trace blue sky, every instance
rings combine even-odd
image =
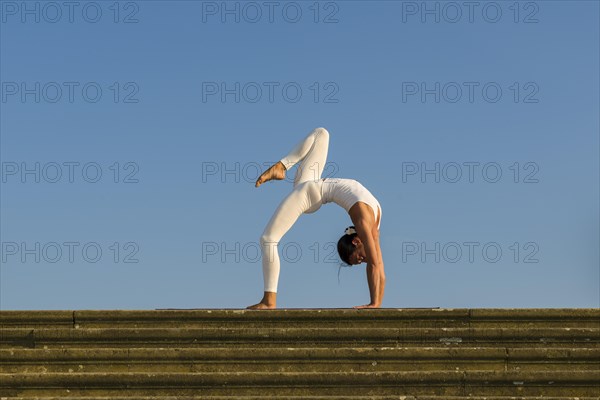
[[[258,170],[280,159],[309,131],[321,125],[330,131],[329,164],[323,175],[357,179],[373,193],[382,206],[381,245],[387,280],[382,307],[600,307],[599,208],[599,4],[595,1],[479,2],[470,9],[461,2],[346,1],[310,2],[94,1],[67,7],[61,2],[1,1],[0,6],[0,82],[1,223],[0,309],[89,309],[244,308],[259,301],[264,287],[257,240],[276,207],[292,187],[293,171],[288,179],[253,188]],[[370,302],[364,265],[340,269],[334,245],[351,221],[343,209],[331,202],[312,215],[303,215],[280,243],[281,269],[278,291],[278,308],[350,307]]]

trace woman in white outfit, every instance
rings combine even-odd
[[[281,180],[285,178],[285,172],[299,162],[295,177],[292,192],[284,198],[269,221],[260,239],[264,282],[264,297],[258,304],[246,307],[250,309],[272,309],[276,307],[276,297],[280,268],[280,262],[277,245],[281,239],[303,213],[314,213],[324,204],[333,202],[346,209],[354,225],[345,229],[345,234],[338,240],[338,252],[342,260],[349,266],[367,262],[366,274],[370,292],[371,303],[353,308],[379,308],[383,299],[385,283],[384,265],[379,242],[379,229],[382,211],[379,202],[369,191],[356,180],[339,178],[320,178],[326,163],[329,141],[329,132],[323,128],[317,128],[311,132],[286,156],[263,173],[256,181],[256,187],[270,180]]]

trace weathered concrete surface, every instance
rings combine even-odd
[[[477,400],[540,399],[600,399],[600,309],[379,309],[371,310],[339,309],[199,310],[126,310],[0,311],[0,397],[14,400],[40,398],[119,398],[155,400],[176,396],[209,399],[301,398],[312,399],[399,399],[416,400],[467,399]]]
[[[448,348],[442,347],[367,347],[345,348],[270,348],[249,347],[245,348],[127,348],[109,349],[103,348],[81,349],[0,349],[0,360],[11,360],[0,364],[0,373],[103,372],[110,368],[111,372],[130,372],[134,371],[157,372],[226,372],[230,371],[245,372],[329,372],[352,371],[360,372],[381,371],[465,370],[486,371],[552,371],[565,366],[574,371],[597,371],[600,358],[600,349],[552,349],[524,348],[520,349],[469,347]],[[311,360],[310,364],[297,362],[305,359]]]
[[[375,395],[367,396],[338,396],[334,395],[328,396],[292,396],[258,396],[241,396],[236,398],[243,400],[262,400],[267,399],[290,400],[345,400],[349,399],[356,400],[441,400],[440,396],[411,396],[385,395],[379,396]],[[532,400],[536,399],[553,400],[597,400],[599,397],[549,397],[545,396],[541,397],[537,396],[533,397],[529,396],[471,396],[466,398],[462,396],[444,396],[443,400]],[[113,400],[213,400],[231,400],[231,396],[163,396],[159,397],[145,396],[129,396],[115,395],[109,398]],[[69,400],[108,400],[109,397],[84,397],[70,396]],[[62,399],[65,397],[27,397],[28,400],[57,400]],[[11,400],[19,400],[25,398],[17,397],[12,397]],[[0,399],[9,399],[4,397]]]
[[[313,395],[297,396],[256,396],[239,396],[237,399],[244,400],[262,400],[267,399],[290,400],[345,400],[349,399],[356,400],[454,400],[532,400],[536,399],[553,400],[597,400],[599,397],[580,397],[524,396],[471,396],[467,397],[459,396],[443,396],[445,397],[422,395],[424,396],[384,395],[380,396],[376,395],[366,396],[338,396],[334,395],[326,396]],[[145,396],[128,396],[117,395],[109,397],[97,397],[91,396],[87,397],[69,396],[69,400],[159,400],[231,400],[231,396],[176,396],[163,396],[159,397]],[[65,398],[60,396],[53,397],[27,397],[28,400],[57,400]],[[21,397],[11,397],[10,400],[15,400],[26,399]],[[2,400],[10,398],[2,397]]]
[[[420,327],[437,326],[454,327],[491,326],[498,325],[505,327],[527,324],[534,324],[539,326],[586,327],[597,328],[600,323],[598,317],[598,309],[446,309],[442,308],[426,309],[407,309],[382,308],[365,310],[353,309],[286,309],[264,310],[229,309],[153,310],[100,310],[28,311],[10,310],[0,311],[0,322],[1,326],[26,327],[53,324],[77,325],[81,327],[124,326],[138,325],[142,327],[148,324],[155,326],[176,324],[181,327],[201,323],[205,326],[215,325],[220,326],[234,325],[241,321],[247,324],[302,324],[302,326],[312,323],[330,327],[341,326],[351,323],[357,327],[361,325],[382,327],[391,326],[395,327],[401,322],[406,328],[415,322]]]

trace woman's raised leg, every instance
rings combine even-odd
[[[324,128],[320,127],[315,129],[311,132],[293,148],[291,152],[280,160],[287,170],[288,170],[296,164],[300,162],[295,177],[293,186],[295,187],[301,183],[310,180],[316,180],[320,179],[327,160],[329,141],[329,132]]]
[[[256,181],[255,187],[259,187],[261,184],[273,179],[280,180],[285,179],[285,172],[298,163],[300,163],[296,172],[293,186],[295,187],[304,181],[320,179],[326,163],[329,143],[329,132],[324,128],[316,128],[305,137],[284,157],[264,172]]]

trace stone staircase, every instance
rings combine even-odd
[[[273,310],[201,309],[185,310],[146,310],[0,311],[0,399],[126,399],[130,400],[199,399],[330,399],[482,400],[535,399],[600,399],[600,309],[279,309]]]

